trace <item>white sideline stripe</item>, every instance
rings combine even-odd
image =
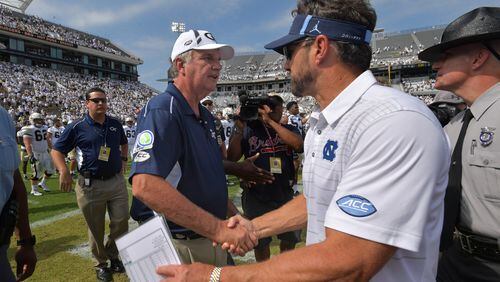
[[[39,227],[45,226],[54,222],[68,218],[76,215],[81,214],[81,213],[80,209],[76,209],[65,213],[56,215],[48,218],[37,221],[34,222],[30,224],[30,228],[33,229]]]

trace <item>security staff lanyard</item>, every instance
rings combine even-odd
[[[269,158],[270,166],[270,172],[272,173],[281,174],[282,172],[282,165],[281,158],[277,157],[276,156],[276,152],[274,144],[274,141],[267,127],[264,123],[262,123],[267,134],[271,143],[271,145],[273,152],[273,157],[271,157]]]
[[[108,128],[106,124],[105,128],[104,137],[104,145],[100,147],[98,159],[99,160],[103,161],[108,162],[110,153],[110,149],[111,148],[107,147],[107,132]],[[101,135],[100,133],[99,135]]]

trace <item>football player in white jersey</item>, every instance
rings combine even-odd
[[[46,136],[48,128],[44,124],[44,120],[42,115],[38,113],[32,113],[29,118],[31,124],[23,134],[23,139],[30,162],[32,171],[31,181],[32,187],[31,194],[35,196],[40,196],[43,194],[39,192],[38,187],[39,186],[46,192],[50,191],[46,185],[46,178],[55,172],[54,171],[52,161],[47,151],[53,146],[47,142],[47,138]],[[39,184],[39,181],[42,176],[42,170],[45,174]]]
[[[28,121],[25,121],[24,126],[23,125],[17,133],[16,132],[17,141],[20,146],[21,151],[20,156],[20,157],[22,164],[22,171],[25,179],[27,179],[27,171],[28,159],[28,155],[26,151],[26,148],[24,144],[23,137],[24,133],[27,129],[29,125]]]
[[[228,148],[229,144],[229,140],[231,136],[234,125],[233,115],[232,110],[231,108],[227,108],[223,110],[224,117],[221,121],[223,128],[224,134],[226,139],[225,140],[226,149]]]
[[[51,146],[52,147],[57,141],[61,135],[64,129],[64,127],[61,121],[61,119],[57,118],[55,118],[54,121],[54,125],[48,129],[47,134],[47,141]]]
[[[134,119],[130,117],[128,117],[125,119],[125,123],[126,123],[123,127],[124,131],[128,141],[128,146],[129,154],[132,158],[132,151],[134,147],[136,136],[136,125],[134,125]]]
[[[298,104],[295,100],[287,103],[286,107],[288,112],[288,124],[292,125],[298,129],[303,138],[305,134],[303,126],[302,117],[300,116],[300,112]],[[299,169],[301,164],[302,158],[302,154],[294,152],[293,154],[295,171],[295,177],[293,186],[294,194],[297,195],[299,194],[298,185],[298,181]]]

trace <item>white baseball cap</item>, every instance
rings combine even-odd
[[[213,35],[209,32],[204,30],[190,30],[180,34],[175,43],[172,50],[171,57],[172,63],[177,56],[188,51],[193,50],[207,50],[220,49],[221,57],[222,60],[226,60],[231,59],[234,55],[234,48],[226,44],[218,44],[215,39]]]

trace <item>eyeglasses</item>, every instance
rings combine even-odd
[[[283,52],[283,54],[288,62],[289,61],[292,59],[293,54],[297,48],[298,49],[299,47],[303,47],[307,45],[301,45],[304,43],[308,43],[316,39],[312,37],[308,37],[303,40],[297,41],[294,43],[287,45],[282,48]]]
[[[104,104],[107,103],[107,99],[105,98],[90,98],[87,100],[91,101],[96,104],[99,104],[100,102]]]

